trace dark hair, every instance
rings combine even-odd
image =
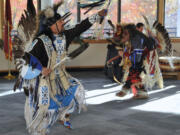
[[[42,14],[39,18],[39,24],[38,28],[39,26],[37,33],[35,34],[35,38],[43,34],[47,35],[52,41],[53,39],[53,34],[50,28],[48,27],[54,24],[55,23],[57,23],[55,22],[61,18],[61,15],[57,13],[56,12],[54,16],[50,18],[46,18],[44,14]]]
[[[124,30],[128,30],[129,34],[130,34],[130,38],[131,38],[140,33],[140,32],[136,30],[136,25],[132,24],[126,24],[128,25],[124,26]]]
[[[144,26],[144,24],[140,22],[136,24],[136,27],[139,28]]]
[[[60,19],[61,19],[61,15],[57,13],[56,12],[54,16],[50,18],[44,19],[44,24],[48,26],[50,26],[54,24]]]
[[[133,24],[126,24],[128,25],[124,26],[124,29],[126,29],[130,31],[136,29],[136,26]]]

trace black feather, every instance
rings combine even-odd
[[[71,12],[67,12],[67,13],[63,15],[61,19],[64,20],[69,17],[72,13]]]
[[[58,3],[53,6],[54,11],[57,12],[58,8],[63,4],[63,1],[62,1]]]
[[[158,23],[158,21],[155,21],[153,24],[153,26],[155,29]]]
[[[103,5],[105,2],[105,0],[98,0],[100,1],[89,4],[80,4],[80,8],[86,8],[91,7],[95,7]]]
[[[27,5],[27,11],[29,12],[31,16],[35,16],[36,15],[36,11],[35,7],[33,3],[33,0],[28,0]]]
[[[27,96],[29,96],[29,91],[27,87],[23,87],[24,90],[24,94]]]
[[[4,43],[2,39],[0,39],[0,49],[3,49],[4,45]]]
[[[113,24],[111,20],[108,20],[109,25],[113,28],[113,31],[115,29],[115,25]]]
[[[89,45],[87,42],[85,42],[79,38],[76,38],[74,41],[80,44],[80,47],[79,47],[70,53],[68,56],[69,57],[72,59],[78,56],[79,55],[87,49]]]
[[[16,81],[14,85],[13,90],[15,91],[20,88],[21,83],[22,79],[20,76],[19,77]]]
[[[84,16],[86,14],[94,8],[95,7],[91,7],[86,11],[84,12]]]
[[[105,33],[109,36],[111,36],[112,33],[108,32]]]

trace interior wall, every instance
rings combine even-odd
[[[88,48],[81,54],[77,57],[71,61],[67,62],[67,66],[74,67],[96,67],[103,66],[105,62],[107,50],[107,44],[90,44]],[[69,49],[69,53],[70,52],[74,49],[80,45],[76,44],[75,45],[71,45]]]
[[[81,54],[76,58],[72,60],[66,62],[66,65],[69,67],[80,68],[84,68],[99,67],[103,67],[103,66],[105,62],[107,50],[107,44],[90,44],[88,48]],[[0,52],[0,71],[8,71],[8,62],[5,58],[4,53],[1,49]],[[78,44],[74,44],[69,47],[69,52],[70,52],[79,46]],[[11,67],[12,70],[15,70],[15,67],[14,62],[12,62]]]
[[[0,72],[4,71],[8,71],[8,61],[9,60],[5,59],[5,55],[3,50],[0,50]],[[15,70],[15,65],[13,63],[14,63],[12,60],[11,64],[12,62],[10,69],[13,70]]]
[[[94,44],[90,44],[88,48],[81,54],[76,58],[67,62],[66,61],[66,65],[69,67],[78,68],[89,68],[102,67],[104,66],[107,53],[107,44],[105,43],[97,43],[99,44],[92,43]],[[8,62],[5,58],[4,53],[1,49],[0,52],[0,71],[8,71]],[[176,51],[179,52],[175,55],[180,56],[180,47],[180,43],[173,43],[173,46]],[[79,46],[78,44],[74,44],[70,46],[69,51],[70,52]],[[12,70],[15,70],[14,62],[12,62],[11,67]]]
[[[175,43],[173,43],[173,48],[176,52],[174,54],[175,56],[179,56],[180,58],[180,41],[179,43],[177,42]]]

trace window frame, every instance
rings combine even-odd
[[[159,10],[160,14],[158,18],[159,18],[159,22],[163,24],[164,26],[165,22],[165,4],[166,0],[158,0],[159,2]],[[180,42],[180,37],[170,37],[172,43],[175,43]]]
[[[3,39],[3,32],[4,18],[4,2],[5,4],[4,0],[0,0],[0,38]]]
[[[164,25],[165,21],[165,4],[166,0],[157,0],[157,19],[160,23]],[[117,0],[117,6],[118,10],[117,21],[119,24],[121,21],[121,0]],[[5,0],[1,0],[3,1],[0,1],[0,4],[2,8],[0,10],[0,14],[1,18],[4,18],[4,6]],[[3,26],[4,22],[3,20],[5,19],[1,19],[0,26],[0,36],[1,36],[0,38],[2,38],[3,34]],[[77,6],[77,10],[78,8],[77,15],[77,22],[80,22],[81,15],[80,12],[80,8],[78,7],[78,3]],[[172,42],[180,42],[180,37],[172,37],[170,38]],[[40,11],[41,1],[42,0],[36,0],[38,1],[37,3],[38,11]],[[100,42],[104,41],[105,40],[100,40]]]
[[[156,17],[159,23],[160,22],[163,26],[165,22],[165,1],[167,0],[157,0],[157,17]],[[121,21],[121,0],[117,0],[118,9],[117,22],[120,23]],[[180,42],[180,37],[170,37],[172,43],[175,43]],[[100,43],[104,43],[105,39],[101,40],[100,41],[99,39]],[[87,41],[89,41],[88,39]],[[80,13],[79,14],[80,16]]]

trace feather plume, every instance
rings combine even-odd
[[[17,34],[15,35],[13,35],[12,44],[13,42],[13,49],[14,59],[21,58],[24,54],[24,50],[27,45],[29,45],[30,44],[26,44],[33,38],[35,32],[36,24],[36,13],[34,5],[32,1],[33,0],[28,0],[27,9],[28,10],[24,10],[24,12],[21,16],[21,18],[18,24],[17,30]]]
[[[48,8],[44,11],[44,14],[46,18],[50,18],[54,16],[55,13],[54,12],[53,8],[50,7]]]
[[[80,45],[80,47],[79,47],[70,53],[68,56],[69,57],[72,59],[73,59],[79,55],[87,49],[89,45],[87,42],[85,42],[79,38],[77,38],[73,41],[79,43]]]

